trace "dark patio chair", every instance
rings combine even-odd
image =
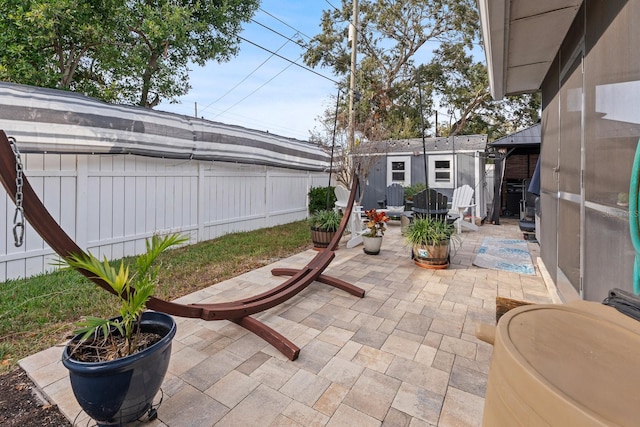
[[[397,218],[401,216],[405,211],[404,200],[404,187],[397,183],[389,185],[386,189],[385,208],[387,215],[391,218]]]
[[[426,189],[414,195],[412,210],[414,215],[423,217],[428,216],[434,217],[442,219],[446,218],[449,210],[448,207],[448,197],[440,193],[433,189]]]

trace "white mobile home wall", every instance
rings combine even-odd
[[[48,210],[80,247],[97,255],[115,259],[144,251],[146,239],[156,233],[180,232],[190,235],[190,243],[205,241],[233,232],[246,231],[288,223],[306,218],[309,188],[327,185],[328,175],[322,172],[287,169],[261,165],[247,165],[215,161],[167,159],[128,155],[23,154],[25,174]],[[15,206],[6,193],[0,197],[0,251],[0,281],[27,277],[53,270],[51,263],[56,257],[53,251],[27,223],[23,247],[15,247],[12,230]]]

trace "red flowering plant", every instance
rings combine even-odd
[[[369,231],[362,236],[372,237],[383,236],[386,229],[385,223],[389,221],[390,218],[383,212],[377,212],[376,209],[373,209],[365,211],[365,215],[367,216],[368,220],[366,224]]]

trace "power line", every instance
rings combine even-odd
[[[262,88],[273,80],[289,68],[296,62],[292,62],[283,69],[261,85],[257,88],[235,103],[215,116],[213,117],[215,118],[227,112],[242,102]],[[302,55],[298,58],[298,59],[302,58]]]
[[[340,12],[341,10],[339,9],[330,2],[327,0],[325,0],[326,3],[337,11]]]
[[[205,110],[212,105],[216,103],[225,97],[243,83],[257,71],[267,62],[274,56],[273,54],[267,58],[252,71],[235,85],[227,91],[222,95],[210,103],[205,107],[201,111]],[[283,48],[288,44],[287,40],[282,46],[280,46],[276,52],[280,51]]]
[[[268,15],[274,19],[280,22],[286,26],[294,30],[295,31],[308,39],[311,39],[311,37],[305,34],[299,30],[293,27],[279,18],[261,8],[259,8],[259,10]]]
[[[293,65],[295,65],[305,70],[313,73],[339,86],[338,82],[296,62],[304,56],[302,54],[295,62],[277,53],[290,41],[295,43],[301,47],[306,48],[301,42],[293,39],[297,35],[301,35],[308,38],[310,37],[276,17],[262,9],[259,9],[262,11],[297,32],[292,37],[288,37],[271,28],[266,25],[252,19],[253,22],[282,37],[287,40],[283,45],[274,52],[261,45],[239,36],[240,39],[246,42],[270,53],[270,57],[264,61],[243,79],[222,95],[201,110],[202,112],[225,97],[243,83],[270,59],[275,56],[290,63],[285,68],[247,95],[226,109],[220,112],[213,117],[214,119],[219,116],[227,112],[248,98],[273,80]]]
[[[268,30],[286,39],[287,40],[292,42],[303,48],[307,48],[305,44],[302,44],[300,40],[296,40],[292,38],[301,33],[297,32],[290,38],[283,34],[271,28],[266,25],[259,22],[253,19],[251,19],[251,21],[258,25],[259,25]]]
[[[252,45],[268,52],[275,56],[301,68],[327,80],[337,85],[340,85],[340,83],[326,76],[321,74],[310,68],[301,65],[293,61],[266,48],[240,36],[237,37],[242,40]]]

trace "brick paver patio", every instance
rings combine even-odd
[[[477,232],[462,232],[462,240],[447,270],[428,270],[415,266],[409,256],[409,248],[402,240],[399,223],[390,224],[379,256],[364,255],[361,246],[351,249],[341,246],[326,272],[366,289],[366,297],[361,299],[317,282],[284,304],[261,314],[259,318],[301,347],[300,358],[292,362],[255,335],[228,321],[209,322],[179,318],[169,371],[162,386],[163,399],[158,411],[158,419],[142,424],[149,426],[305,426],[475,426],[481,424],[487,375],[492,351],[491,346],[475,338],[474,331],[479,322],[495,324],[495,299],[497,295],[534,302],[549,303],[554,301],[537,267],[538,244],[528,243],[536,271],[534,276],[484,269],[472,266],[474,255],[485,236],[522,239],[515,221],[503,221],[503,225],[482,225]],[[68,418],[83,426],[92,424],[81,411],[72,394],[66,370],[60,361],[61,345],[23,359],[20,363],[48,399],[57,405]],[[309,250],[182,298],[180,302],[223,301],[250,296],[281,283],[285,279],[269,274],[272,267],[301,267],[316,254]]]

